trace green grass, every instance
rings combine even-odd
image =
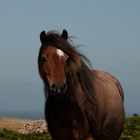
[[[120,139],[121,140],[140,140],[140,116],[139,116],[136,114],[133,115],[135,116],[126,119],[126,124],[125,122],[124,130]]]
[[[2,137],[6,139],[7,140],[52,140],[50,134],[48,133],[32,133],[28,134],[24,135],[26,134],[21,134],[16,132],[5,129],[1,130],[0,131],[0,137]]]
[[[139,116],[135,114],[134,116],[126,119],[126,124],[125,122],[124,130],[120,139],[121,140],[140,140],[140,116]],[[2,137],[6,139],[7,140],[51,140],[51,138],[49,134],[50,133],[36,133],[26,134],[26,135],[11,131],[4,129],[2,130],[0,130],[0,137]]]

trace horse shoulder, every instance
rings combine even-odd
[[[101,89],[102,86],[105,87],[103,86],[108,87],[104,89],[110,90],[108,89],[113,90],[117,92],[113,92],[119,94],[121,97],[123,102],[124,100],[124,94],[123,89],[120,83],[116,77],[115,77],[111,74],[107,72],[98,70],[92,70],[92,73],[95,81],[95,85],[98,87],[99,85]]]

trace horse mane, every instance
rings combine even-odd
[[[67,74],[66,74],[68,81],[67,80],[68,85],[68,89],[71,91],[74,91],[75,84],[76,86],[77,84],[77,79],[80,83],[81,88],[83,91],[83,95],[84,105],[83,105],[85,109],[89,119],[91,122],[92,124],[93,122],[95,123],[94,119],[94,115],[96,110],[96,98],[94,92],[94,78],[91,74],[90,66],[90,62],[84,55],[77,51],[76,47],[68,40],[64,39],[60,34],[54,31],[51,31],[47,33],[45,38],[45,42],[43,45],[43,47],[48,47],[46,46],[51,45],[60,49],[66,53],[69,57],[67,61],[66,70]],[[74,92],[70,92],[72,93]],[[73,94],[72,96],[74,96]]]

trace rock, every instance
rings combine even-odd
[[[31,121],[25,124],[23,128],[19,129],[18,133],[19,132],[23,134],[34,133],[40,133],[47,132],[48,131],[46,121],[44,120],[34,120],[36,121]]]

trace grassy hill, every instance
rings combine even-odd
[[[126,121],[125,125],[124,130],[120,139],[121,140],[140,140],[140,115],[139,117],[136,113],[134,116],[126,119]],[[51,140],[51,138],[49,134],[50,133],[35,133],[29,134],[23,135],[25,134],[20,134],[16,132],[11,131],[6,129],[2,129],[4,130],[0,130],[0,137],[5,138],[7,140]]]

